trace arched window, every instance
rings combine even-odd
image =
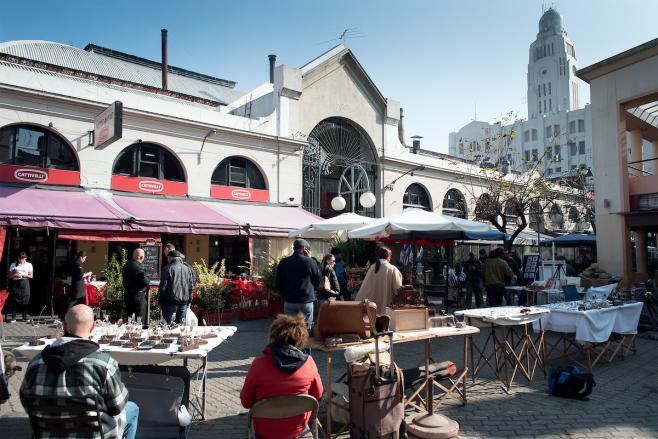
[[[562,229],[564,226],[564,217],[560,208],[557,204],[552,204],[550,211],[550,218],[552,226],[558,229]]]
[[[73,148],[66,140],[54,132],[46,128],[34,125],[24,124],[6,126],[0,130],[0,163],[12,164],[22,166],[31,166],[45,168],[79,171],[79,164]]]
[[[125,176],[184,182],[185,178],[184,172],[182,167],[175,155],[159,145],[150,143],[137,143],[129,146],[122,151],[115,162],[113,170],[113,175],[121,175]]]
[[[411,207],[418,208],[429,211],[432,211],[429,195],[425,189],[419,184],[413,182],[406,190],[404,194],[403,201],[403,207],[407,208]]]
[[[446,215],[462,218],[467,218],[467,212],[466,203],[465,199],[463,195],[459,190],[455,189],[450,189],[446,194],[443,200],[443,214]]]
[[[263,190],[267,189],[264,177],[256,165],[247,159],[239,157],[230,157],[221,161],[213,173],[211,180],[211,184],[218,185],[231,186]]]

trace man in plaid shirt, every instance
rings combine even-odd
[[[66,313],[64,325],[65,334],[30,361],[20,391],[20,398],[25,408],[26,398],[33,396],[62,397],[77,397],[94,396],[98,399],[105,438],[122,438],[124,429],[130,424],[127,435],[127,439],[133,439],[136,432],[139,409],[136,404],[128,401],[128,392],[122,381],[117,362],[106,353],[98,352],[99,345],[88,339],[94,327],[93,311],[88,306],[80,304],[73,307]],[[86,437],[81,434],[73,434],[71,438]],[[64,406],[62,416],[66,417]]]

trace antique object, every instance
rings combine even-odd
[[[455,319],[453,315],[444,315],[442,316],[429,317],[428,321],[430,328],[445,327],[452,327],[456,326]]]
[[[316,327],[318,337],[323,338],[330,336],[353,333],[357,333],[362,338],[366,339],[371,337],[375,331],[375,324],[377,308],[375,303],[365,300],[363,301],[335,301],[327,303],[323,303],[320,308]]]
[[[428,309],[424,306],[408,306],[398,307],[394,306],[386,308],[386,314],[390,316],[390,323],[389,328],[393,331],[402,331],[421,330],[428,329]]]

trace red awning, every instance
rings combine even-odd
[[[114,195],[111,199],[128,217],[128,223],[141,231],[163,233],[235,235],[240,233],[239,224],[229,219],[198,201],[182,199],[173,199],[149,197]]]
[[[151,241],[160,242],[161,240],[160,234],[141,232],[128,232],[92,231],[62,230],[58,232],[58,239],[66,240],[89,241],[101,241],[124,242],[140,242]]]
[[[123,215],[93,195],[82,191],[69,190],[51,190],[31,188],[11,187],[0,187],[0,225],[39,228],[50,227],[60,229],[93,230],[114,231],[129,229],[125,224]]]

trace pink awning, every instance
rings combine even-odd
[[[299,207],[273,205],[221,202],[208,201],[203,203],[215,211],[224,215],[237,222],[243,229],[250,234],[255,235],[279,237],[288,237],[288,232],[307,226],[312,223],[323,219]]]
[[[99,199],[92,195],[82,191],[62,190],[50,190],[31,188],[9,187],[0,187],[0,225],[39,228],[47,227],[86,230],[131,230],[124,222],[123,216]]]
[[[192,200],[145,197],[114,195],[111,200],[120,208],[126,212],[129,218],[128,222],[142,231],[146,232],[204,234],[234,235],[240,234],[239,224],[216,211],[207,207],[201,202]]]

